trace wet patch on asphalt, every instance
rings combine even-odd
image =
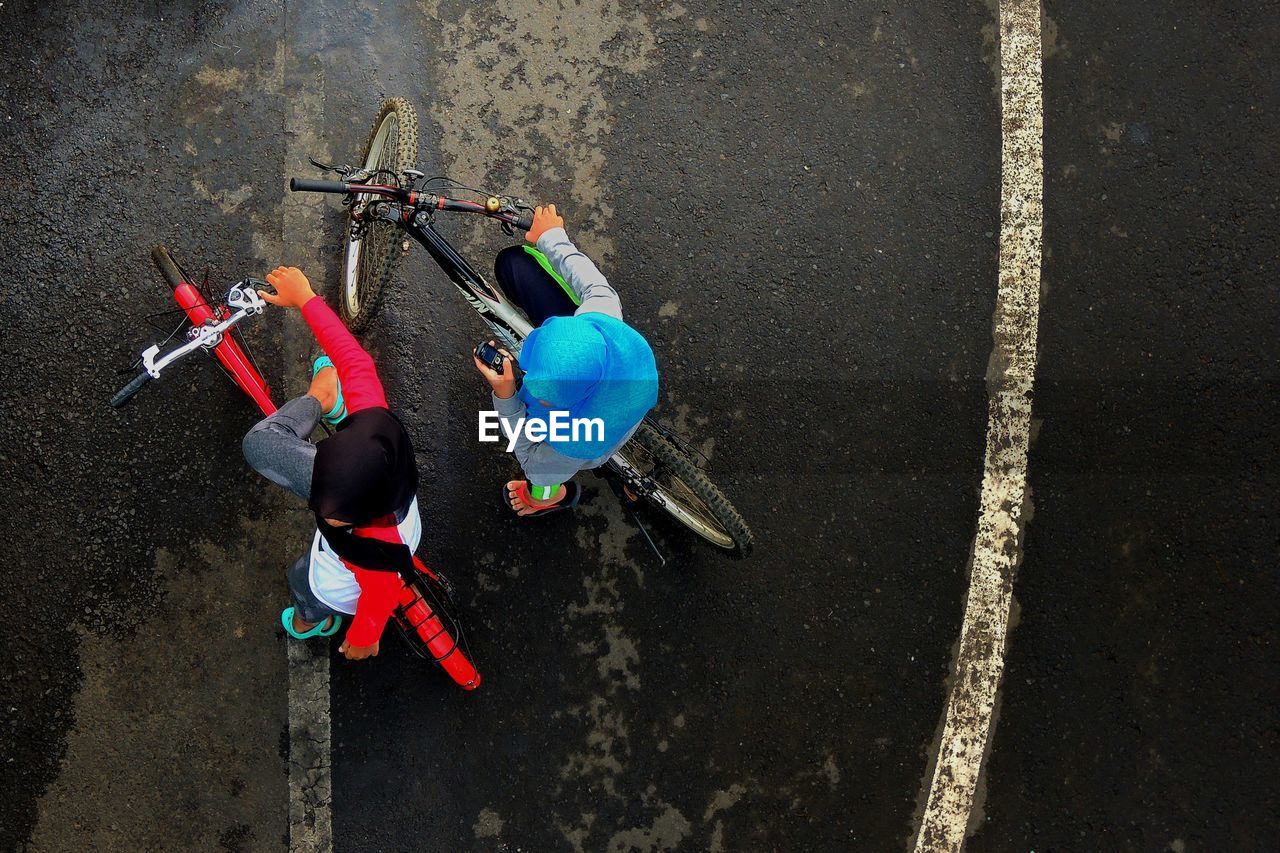
[[[158,550],[156,572],[165,581],[154,608],[136,628],[121,638],[99,637],[81,628],[80,667],[84,679],[71,712],[76,723],[67,734],[67,749],[58,778],[41,799],[38,820],[31,841],[33,850],[102,849],[174,849],[190,846],[192,826],[202,838],[224,837],[224,849],[251,850],[278,847],[284,825],[284,776],[278,754],[260,734],[285,716],[279,668],[268,663],[283,658],[282,631],[278,629],[279,598],[264,594],[264,563],[277,566],[280,582],[288,553],[272,540],[265,523],[245,521],[227,543],[200,542],[180,553]]]

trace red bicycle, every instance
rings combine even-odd
[[[196,352],[209,353],[267,417],[278,409],[271,400],[270,391],[238,328],[247,319],[262,314],[268,304],[256,292],[271,287],[264,281],[248,277],[231,286],[225,295],[215,297],[209,286],[207,274],[199,286],[177,263],[166,247],[156,246],[151,257],[171,289],[178,308],[151,316],[155,317],[174,313],[183,315],[180,323],[166,338],[144,350],[134,367],[141,367],[136,377],[110,399],[113,409],[127,404],[149,381],[161,379],[163,373],[179,361]],[[393,621],[413,652],[435,661],[465,690],[475,690],[482,678],[469,658],[463,628],[452,600],[451,589],[444,576],[427,567],[415,556],[415,573],[404,580]],[[162,349],[181,334],[187,340],[162,353]]]

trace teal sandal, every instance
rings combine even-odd
[[[341,616],[335,615],[321,622],[305,632],[299,633],[292,626],[295,608],[291,606],[282,611],[281,622],[286,632],[295,639],[303,640],[315,637],[331,637],[340,629],[342,621]],[[326,621],[332,621],[332,625],[326,629],[324,626]]]
[[[321,420],[328,425],[337,427],[347,416],[340,380],[337,387],[337,393],[335,405],[329,412],[322,415]],[[321,370],[327,367],[334,367],[332,360],[327,356],[322,355],[313,361],[312,372],[312,378]]]

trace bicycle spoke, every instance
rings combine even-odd
[[[262,377],[262,372],[257,363],[252,351],[243,335],[239,329],[231,329],[232,338],[236,342],[249,361],[252,368],[259,377]]]

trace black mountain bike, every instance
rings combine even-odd
[[[311,161],[318,169],[341,176],[341,180],[290,179],[291,191],[341,194],[349,213],[338,305],[340,315],[352,331],[361,331],[375,314],[401,255],[401,231],[424,247],[488,327],[496,340],[516,355],[532,327],[523,312],[478,273],[432,225],[441,212],[475,214],[499,221],[508,234],[531,227],[534,209],[516,197],[482,192],[456,183],[443,176],[429,177],[414,168],[418,149],[416,112],[404,98],[386,100],[374,121],[360,166],[337,166]],[[748,525],[722,492],[707,478],[705,457],[684,440],[647,417],[636,432],[606,463],[606,479],[628,508],[641,499],[657,507],[706,540],[740,559],[750,553],[754,540]]]

